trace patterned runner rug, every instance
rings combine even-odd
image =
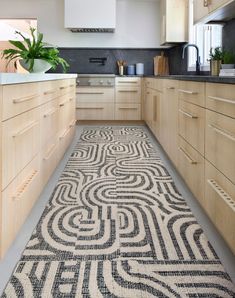
[[[2,297],[122,297],[141,298],[150,297],[235,297],[235,287],[220,262],[212,246],[208,241],[182,196],[178,192],[172,179],[152,145],[145,130],[140,127],[94,127],[85,129],[46,207],[42,216],[15,269]]]

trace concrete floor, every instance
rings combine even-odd
[[[54,188],[67,162],[70,155],[80,136],[84,126],[77,126],[75,137],[73,142],[67,151],[63,159],[58,166],[34,207],[14,242],[3,259],[0,263],[0,294],[2,293],[24,249],[37,223]],[[150,139],[155,147],[159,152],[162,159],[167,169],[171,175],[177,187],[187,202],[195,216],[218,255],[223,265],[235,284],[235,257],[229,249],[208,218],[203,211],[179,175],[159,144],[149,130],[144,126],[143,126],[149,134]]]

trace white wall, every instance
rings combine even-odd
[[[52,44],[61,47],[123,47],[154,48],[160,46],[160,25],[159,0],[117,0],[117,23],[115,33],[72,33],[67,29],[64,28],[64,4],[63,0],[0,0],[0,18],[38,18],[38,28],[40,32],[44,33],[44,40]]]

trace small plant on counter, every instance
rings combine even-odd
[[[23,38],[23,41],[8,40],[15,47],[13,48],[3,50],[3,57],[8,60],[8,63],[13,60],[18,59],[23,59],[23,63],[20,64],[30,72],[34,72],[35,60],[38,59],[42,60],[46,63],[49,63],[49,68],[56,69],[57,65],[61,65],[64,72],[66,72],[69,66],[69,65],[63,58],[59,57],[59,53],[58,49],[54,47],[49,47],[51,46],[43,41],[43,34],[38,32],[37,37],[35,31],[37,30],[34,28],[30,28],[30,31],[32,38],[30,39],[26,37],[20,32],[16,31],[16,34]]]
[[[210,59],[211,60],[221,61],[223,57],[223,52],[221,47],[217,47],[213,49],[212,47],[210,50],[210,55],[209,53]]]

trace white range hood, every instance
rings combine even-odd
[[[73,32],[114,32],[116,23],[116,0],[64,0],[65,8],[65,16],[64,20],[65,24],[65,28],[69,29]]]

